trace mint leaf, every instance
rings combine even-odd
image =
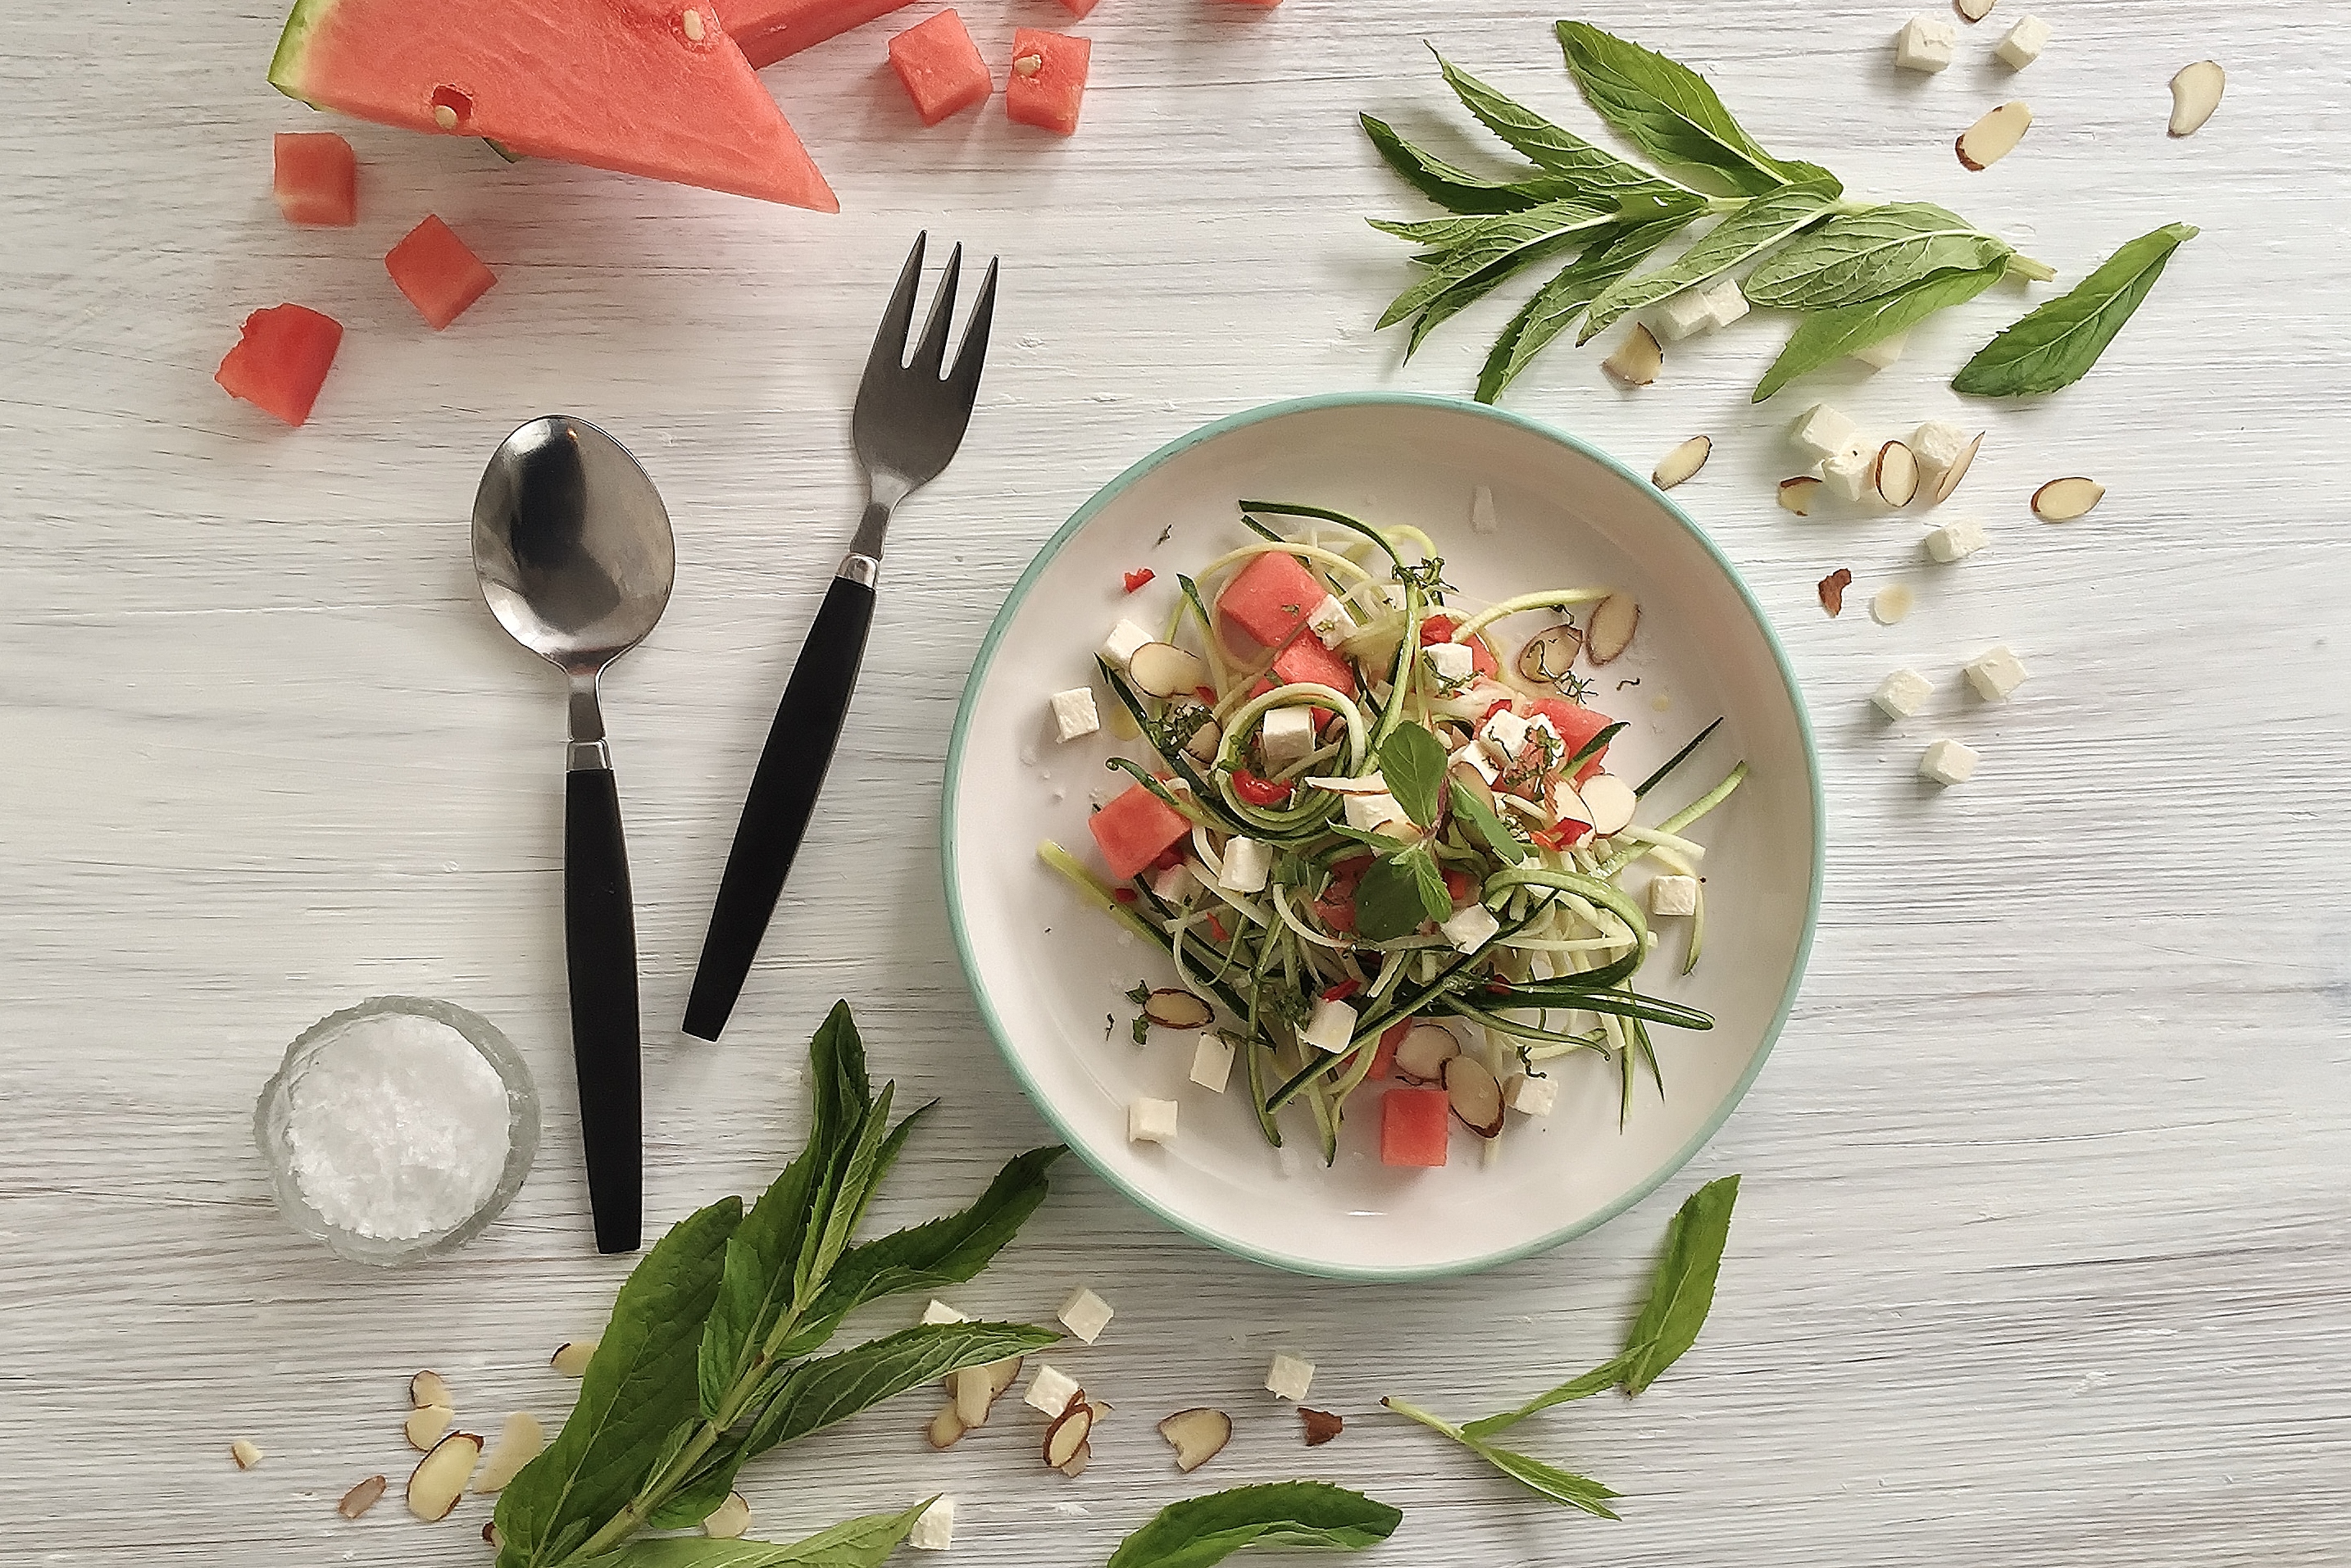
[[[1425,917],[1433,922],[1442,922],[1453,914],[1450,897],[1440,869],[1432,852],[1426,848],[1417,846],[1400,858],[1409,863]]]
[[[1482,293],[1516,271],[1578,242],[1581,235],[1611,223],[1610,215],[1569,204],[1551,204],[1541,208],[1472,220],[1485,225],[1450,249],[1430,255],[1428,274],[1392,301],[1375,325],[1379,329],[1401,322],[1451,288],[1476,284],[1476,292]]]
[[[1429,730],[1410,722],[1399,724],[1379,747],[1380,770],[1391,794],[1416,825],[1426,831],[1434,825],[1441,810],[1448,758],[1444,747]]]
[[[726,1397],[751,1366],[781,1312],[791,1304],[794,1264],[802,1249],[816,1165],[816,1149],[812,1145],[791,1162],[758,1200],[727,1243],[720,1292],[705,1325],[698,1354],[698,1390],[701,1414],[715,1419]]]
[[[1686,1200],[1670,1223],[1648,1300],[1628,1334],[1625,1359],[1632,1361],[1623,1379],[1627,1394],[1638,1395],[1693,1344],[1709,1312],[1740,1183],[1735,1174],[1704,1185]]]
[[[1764,259],[1742,283],[1742,291],[1752,305],[1781,308],[1816,309],[1855,304],[1891,293],[1938,271],[1974,271],[2003,261],[2014,252],[2005,242],[1973,228],[1963,218],[1930,203],[1889,204],[1860,214],[1836,216]]]
[[[1673,262],[1655,271],[1623,279],[1593,303],[1577,340],[1583,343],[1627,313],[1716,277],[1775,246],[1827,214],[1841,194],[1842,186],[1832,177],[1789,185],[1752,198],[1732,212]]]
[[[1474,1441],[1467,1446],[1507,1475],[1547,1499],[1614,1521],[1620,1517],[1607,1504],[1620,1494],[1597,1480],[1580,1476],[1525,1455]]]
[[[843,1141],[852,1136],[872,1102],[870,1081],[862,1040],[847,1001],[838,999],[810,1040],[810,1082],[813,1099],[810,1141],[820,1166],[829,1164]]]
[[[1632,227],[1604,232],[1576,259],[1553,277],[1507,325],[1483,365],[1476,392],[1477,401],[1491,404],[1550,341],[1573,323],[1586,307],[1689,223],[1698,208]]]
[[[1529,846],[1518,839],[1499,818],[1479,797],[1458,779],[1450,783],[1452,810],[1457,817],[1467,822],[1495,855],[1510,864],[1523,863],[1529,853]]]
[[[2175,222],[2128,242],[2066,295],[2043,304],[1996,336],[1962,368],[1951,383],[1955,391],[1977,395],[2011,396],[2048,392],[2074,383],[2087,372],[2147,295],[2177,248],[2199,232],[2192,226]]]
[[[1208,1568],[1249,1545],[1358,1551],[1389,1538],[1403,1519],[1400,1511],[1366,1496],[1320,1481],[1294,1481],[1238,1488],[1174,1503],[1127,1537],[1112,1555],[1106,1568]]]
[[[1449,900],[1444,897],[1442,877],[1426,850],[1418,846],[1382,858],[1362,877],[1355,894],[1355,923],[1358,935],[1370,941],[1385,941],[1413,934],[1425,919],[1440,919],[1450,913]],[[1444,914],[1431,914],[1426,890],[1426,878],[1434,877],[1438,900],[1445,904]]]
[[[929,1505],[927,1501],[902,1513],[853,1519],[793,1543],[687,1537],[638,1541],[576,1564],[576,1568],[879,1568]]]
[[[1582,22],[1560,21],[1555,29],[1570,71],[1591,107],[1617,130],[1653,156],[1668,164],[1712,172],[1737,193],[1754,194],[1822,172],[1815,166],[1777,160],[1747,134],[1702,78],[1675,61]]]
[[[1531,171],[1527,176],[1509,181],[1491,180],[1459,168],[1404,140],[1386,123],[1367,113],[1358,116],[1364,130],[1388,165],[1431,200],[1457,213],[1495,213],[1517,211],[1578,195],[1584,187],[1573,178]]]
[[[1698,193],[1620,158],[1552,123],[1437,56],[1442,76],[1471,114],[1500,139],[1543,167],[1555,171],[1572,187],[1568,194],[1612,208],[1630,198],[1693,200]]]
[[[778,1374],[770,1390],[757,1402],[763,1406],[742,1446],[746,1458],[843,1420],[904,1390],[942,1378],[951,1372],[1024,1354],[1060,1341],[1059,1333],[1023,1324],[971,1322],[915,1326],[843,1352],[802,1363]]]
[[[1751,401],[1760,402],[1772,395],[1792,380],[1890,336],[1942,309],[1973,298],[1998,281],[2003,268],[1994,266],[1972,271],[1949,271],[1933,274],[1895,293],[1855,305],[1823,310],[1805,317],[1756,388]]]

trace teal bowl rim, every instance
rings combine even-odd
[[[1399,392],[1360,392],[1314,395],[1269,403],[1220,419],[1183,434],[1132,465],[1095,493],[1037,552],[1004,601],[982,643],[964,686],[948,744],[939,819],[944,895],[957,957],[992,1040],[1029,1101],[1098,1175],[1134,1203],[1176,1228],[1229,1253],[1297,1274],[1348,1281],[1407,1281],[1468,1274],[1547,1251],[1599,1228],[1653,1193],[1708,1144],[1746,1095],[1775,1047],[1802,986],[1817,926],[1824,878],[1826,810],[1813,726],[1785,649],[1743,577],[1702,528],[1645,477],[1576,436],[1519,414],[1458,398]],[[1813,862],[1806,911],[1790,977],[1779,1004],[1744,1074],[1708,1123],[1656,1169],[1609,1205],[1540,1238],[1479,1257],[1443,1263],[1396,1268],[1344,1266],[1307,1261],[1222,1235],[1176,1212],[1088,1156],[1012,1049],[974,961],[957,872],[956,801],[974,704],[1004,635],[1039,576],[1064,545],[1109,504],[1149,472],[1196,446],[1247,426],[1288,415],[1350,407],[1417,407],[1489,419],[1566,447],[1636,486],[1715,560],[1761,629],[1792,706],[1807,768],[1813,819]]]

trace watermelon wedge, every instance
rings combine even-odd
[[[725,0],[723,15],[726,30],[755,68],[767,67],[798,52],[902,7],[910,0]]]
[[[556,159],[832,213],[839,203],[742,53],[719,25],[716,5],[687,0],[507,0],[486,6],[471,0],[297,0],[272,62],[268,79],[282,91],[311,105],[405,129],[488,139],[525,156]]]

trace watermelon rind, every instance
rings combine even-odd
[[[296,85],[299,79],[299,67],[312,31],[336,4],[338,0],[295,0],[271,61],[267,77],[272,85],[289,97],[318,109]]]

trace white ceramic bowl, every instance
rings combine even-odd
[[[1660,1184],[1712,1136],[1761,1067],[1796,993],[1817,912],[1823,817],[1811,739],[1793,677],[1757,605],[1697,527],[1646,482],[1569,436],[1490,408],[1445,399],[1362,393],[1279,403],[1208,425],[1139,462],[1103,488],[1041,549],[1000,611],[970,674],[951,742],[942,815],[945,884],[956,942],[988,1027],[1024,1088],[1077,1153],[1140,1204],[1206,1241],[1279,1267],[1335,1277],[1400,1279],[1467,1271],[1552,1246],[1600,1224]],[[1046,716],[1049,694],[1092,681],[1106,710],[1092,651],[1120,615],[1165,622],[1176,577],[1245,538],[1235,504],[1242,497],[1329,506],[1379,524],[1416,523],[1437,538],[1449,580],[1479,602],[1543,587],[1603,584],[1634,593],[1643,609],[1634,646],[1594,682],[1591,702],[1630,726],[1610,751],[1610,769],[1636,781],[1719,715],[1722,728],[1653,799],[1667,810],[1695,797],[1743,757],[1753,771],[1745,786],[1701,824],[1709,915],[1703,961],[1688,978],[1678,974],[1684,921],[1661,921],[1664,943],[1636,983],[1712,1013],[1713,1031],[1655,1030],[1667,1094],[1645,1081],[1621,1132],[1614,1070],[1591,1052],[1548,1063],[1562,1086],[1554,1114],[1514,1120],[1490,1163],[1458,1131],[1447,1168],[1405,1172],[1377,1162],[1377,1085],[1358,1093],[1330,1169],[1301,1112],[1282,1151],[1262,1141],[1238,1074],[1221,1096],[1187,1082],[1194,1037],[1157,1030],[1141,1048],[1129,1036],[1129,987],[1172,984],[1171,962],[1088,906],[1036,854],[1048,838],[1099,866],[1085,821],[1113,751],[1146,752],[1104,734],[1061,746]],[[1180,1136],[1169,1145],[1128,1144],[1125,1106],[1137,1095],[1180,1102]],[[1472,531],[1472,496],[1489,487],[1500,528]],[[1121,576],[1145,565],[1159,580],[1130,599]]]

